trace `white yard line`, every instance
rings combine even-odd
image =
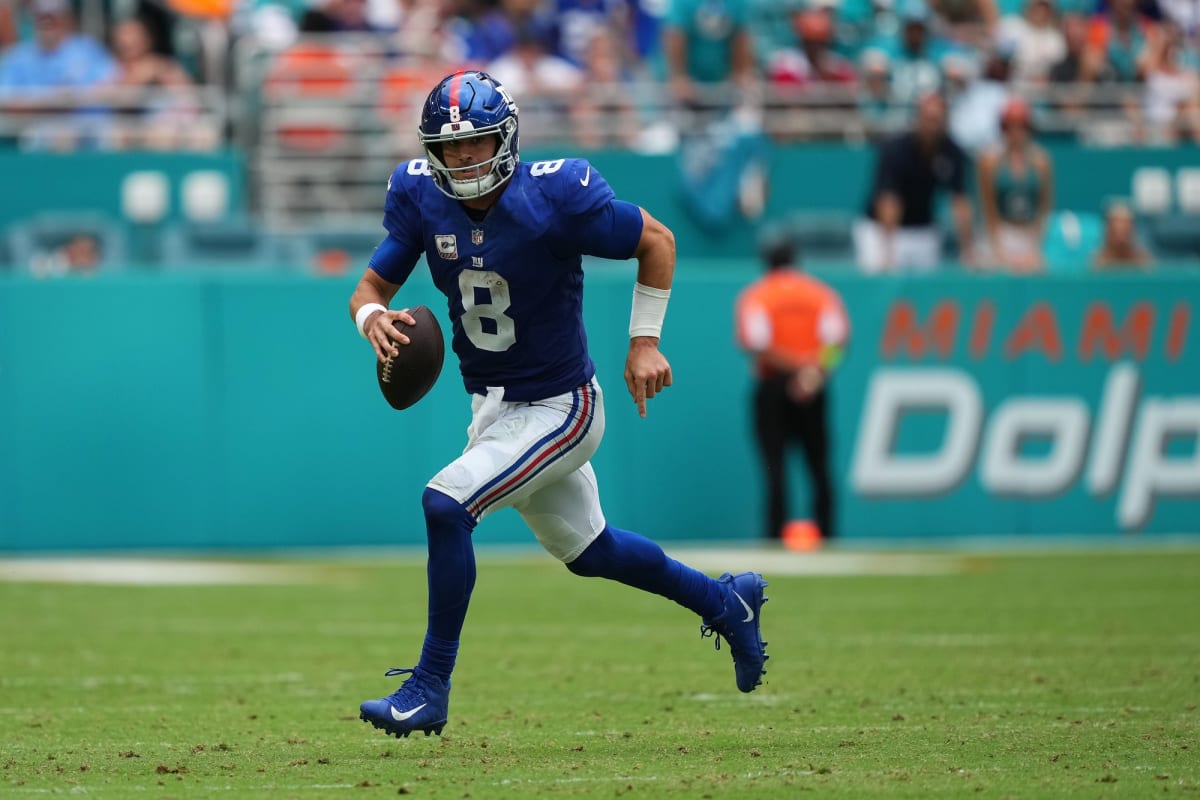
[[[293,564],[270,564],[182,559],[89,557],[85,558],[43,558],[0,560],[0,581],[23,582],[76,583],[114,585],[147,585],[151,586],[312,583],[318,579],[318,573],[310,567]]]
[[[831,551],[795,552],[749,548],[668,548],[668,552],[675,558],[702,571],[727,571],[735,573],[751,570],[764,573],[769,579],[771,575],[825,576],[883,575],[924,575],[953,574],[967,571],[975,557],[915,552],[907,553],[855,551]]]

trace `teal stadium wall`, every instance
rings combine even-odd
[[[378,396],[371,355],[345,311],[354,278],[219,274],[117,275],[81,281],[41,282],[9,275],[0,283],[0,549],[256,548],[328,545],[412,545],[421,543],[420,487],[463,446],[469,406],[452,360],[431,395],[410,411],[394,412]],[[1197,371],[1199,277],[1182,272],[1152,276],[886,279],[832,275],[852,314],[855,341],[834,386],[834,428],[840,512],[847,537],[882,537],[1196,532],[1200,524],[1200,375]],[[675,366],[675,383],[639,420],[622,384],[632,265],[590,265],[587,310],[593,352],[607,396],[608,431],[595,462],[609,519],[663,539],[747,540],[759,536],[761,498],[748,421],[749,369],[733,342],[731,306],[738,289],[758,272],[741,263],[682,261],[663,347]],[[488,543],[531,541],[514,512],[502,511],[476,534]],[[443,306],[423,271],[405,291],[405,303]],[[1043,477],[1023,488],[1012,486],[1013,470]]]
[[[303,270],[201,273],[135,269],[90,280],[41,283],[0,269],[0,550],[151,548],[213,548],[422,543],[419,487],[462,447],[469,408],[452,361],[431,396],[409,412],[394,413],[376,393],[371,358],[345,313],[354,278],[315,278]],[[1196,364],[1200,275],[1195,264],[1172,264],[1149,276],[1088,276],[1080,260],[1035,280],[946,275],[922,279],[866,279],[835,263],[817,267],[847,296],[855,340],[834,386],[834,439],[842,530],[849,537],[1200,532],[1200,377]],[[666,539],[750,539],[759,537],[762,498],[748,420],[749,369],[732,341],[732,304],[738,290],[756,276],[753,225],[718,233],[699,229],[681,211],[674,158],[599,152],[589,155],[621,195],[643,204],[676,230],[681,258],[664,347],[675,367],[676,383],[639,421],[621,385],[632,264],[590,264],[588,314],[594,356],[608,397],[608,434],[596,461],[605,508],[613,522]],[[169,220],[179,218],[179,182],[198,168],[229,175],[233,211],[245,208],[244,163],[239,155],[98,154],[71,156],[0,153],[6,191],[0,193],[0,227],[44,209],[99,211],[120,219],[122,179],[132,171],[161,170],[173,186]],[[853,212],[859,207],[873,157],[867,148],[808,146],[774,152],[767,219],[800,210]],[[1103,150],[1056,146],[1058,208],[1099,211],[1106,197],[1129,195],[1133,170],[1150,165],[1176,170],[1194,163],[1191,149]],[[516,514],[504,510],[480,529],[482,542],[529,542]],[[443,304],[419,269],[404,301]],[[796,463],[794,516],[803,516],[806,485]]]
[[[170,187],[167,210],[169,219],[179,219],[182,202],[180,191],[182,178],[199,170],[218,172],[229,180],[230,203],[234,210],[243,209],[246,197],[245,176],[245,159],[238,152],[205,153],[131,152],[63,154],[31,152],[0,151],[0,175],[4,176],[4,191],[0,191],[0,229],[26,218],[36,210],[101,212],[118,221],[122,218],[122,184],[126,177],[135,172],[159,172],[166,178]]]

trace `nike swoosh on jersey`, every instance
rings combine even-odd
[[[585,174],[584,178],[580,178],[580,182],[582,186],[587,187],[590,181],[590,165],[589,165]]]
[[[393,719],[397,721],[405,721],[409,719],[417,713],[428,704],[424,703],[406,712],[398,712],[394,706],[390,708]]]
[[[746,611],[747,615],[743,622],[751,622],[754,618],[754,612],[742,597],[734,590],[734,595],[742,605]]]

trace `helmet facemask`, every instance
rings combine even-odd
[[[497,188],[510,178],[517,162],[515,143],[517,124],[515,117],[509,117],[496,124],[475,129],[467,119],[454,125],[459,129],[429,136],[422,131],[420,138],[428,159],[437,186],[445,195],[458,199],[471,199],[485,195]],[[441,146],[446,142],[488,135],[496,136],[497,142],[496,152],[492,157],[482,162],[462,167],[448,167],[445,162]]]

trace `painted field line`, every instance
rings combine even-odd
[[[725,571],[736,573],[751,570],[770,575],[814,576],[900,575],[932,575],[960,573],[970,571],[979,558],[946,554],[839,551],[795,552],[746,548],[668,548],[671,556],[699,570],[712,572]]]
[[[321,580],[320,574],[309,565],[287,564],[262,564],[227,561],[210,561],[182,559],[88,557],[84,558],[59,558],[15,559],[0,561],[0,581],[164,586],[175,585],[286,584],[293,583],[312,583]]]

